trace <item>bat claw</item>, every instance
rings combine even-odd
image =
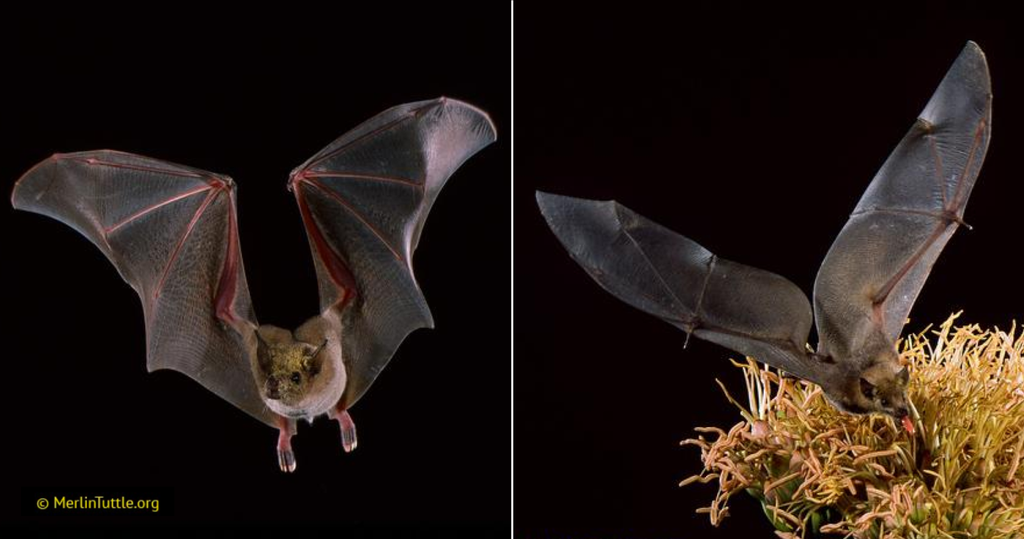
[[[357,446],[357,441],[355,425],[350,415],[345,410],[335,411],[334,419],[338,421],[340,426],[343,449],[347,453],[353,451]]]
[[[279,464],[281,471],[287,473],[295,472],[296,467],[296,460],[293,451],[289,448],[279,448],[278,452]]]
[[[277,447],[279,466],[282,472],[289,473],[294,472],[297,464],[291,444],[291,438],[294,434],[294,426],[291,421],[284,418],[279,418],[280,423]]]
[[[341,433],[342,435],[342,440],[343,448],[345,452],[350,452],[354,450],[357,446],[357,441],[354,430],[345,430],[343,429]]]

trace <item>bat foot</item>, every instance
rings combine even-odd
[[[343,429],[341,430],[343,448],[345,452],[350,452],[354,450],[357,446],[357,440],[354,429]]]
[[[353,451],[357,446],[357,441],[355,425],[353,420],[346,410],[336,410],[333,417],[339,422],[343,448],[346,453]]]
[[[278,453],[279,465],[282,472],[289,473],[294,472],[296,468],[296,462],[294,453],[290,448],[286,449],[278,448]]]
[[[282,472],[289,473],[294,472],[296,468],[296,461],[291,444],[291,438],[294,433],[294,427],[290,421],[281,418],[279,430],[279,436],[277,446],[279,465]]]

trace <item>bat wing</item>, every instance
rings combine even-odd
[[[991,95],[989,75],[984,55],[975,43],[969,42],[951,67],[918,119],[880,169],[827,254],[817,276],[814,292],[815,314],[824,354],[848,350],[879,328],[893,343],[897,339],[919,292],[944,246],[962,221],[964,210],[981,167],[989,143],[991,123]]]
[[[719,258],[695,242],[639,215],[614,201],[593,201],[537,192],[537,201],[549,226],[575,261],[606,290],[624,302],[658,317],[688,333],[752,357],[800,377],[814,381],[816,370],[805,347],[812,322],[811,306],[805,294],[789,280],[773,273]]]
[[[412,257],[431,206],[450,175],[468,158],[496,139],[494,128],[486,114],[472,106],[452,99],[442,98],[396,106],[374,117],[339,138],[294,171],[290,180],[309,239],[318,277],[321,310],[326,320],[340,320],[339,335],[348,378],[340,406],[348,409],[362,396],[408,334],[421,327],[433,327],[432,316],[413,274]]]
[[[49,216],[75,229],[96,245],[140,296],[146,321],[148,370],[173,369],[188,376],[257,419],[273,426],[273,414],[263,405],[254,382],[247,353],[255,321],[247,287],[238,240],[233,180],[225,176],[127,153],[107,150],[54,155],[32,168],[15,185],[11,201],[15,208]]]

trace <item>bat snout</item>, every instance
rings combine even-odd
[[[272,400],[276,400],[280,399],[280,392],[279,381],[275,378],[271,377],[267,379],[266,386],[266,392],[267,398]]]

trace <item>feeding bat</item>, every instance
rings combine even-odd
[[[537,192],[537,200],[544,218],[568,252],[604,289],[629,304],[658,317],[690,334],[726,347],[817,384],[837,408],[853,413],[885,412],[901,420],[908,431],[913,431],[905,391],[909,372],[900,364],[895,344],[911,308],[943,247],[962,222],[964,211],[987,150],[991,126],[991,96],[988,69],[981,48],[969,41],[907,134],[879,170],[824,259],[813,287],[814,308],[797,285],[778,275],[717,257],[695,242],[649,220],[614,201],[592,201]],[[820,343],[814,352],[807,344],[813,319],[816,323]]]
[[[290,442],[299,420],[327,414],[339,422],[345,452],[356,448],[356,430],[348,411],[366,391],[410,331],[434,325],[431,314],[413,274],[412,257],[431,206],[450,175],[467,159],[496,139],[494,127],[486,113],[463,102],[444,98],[394,106],[346,133],[291,172],[288,188],[294,193],[312,251],[318,282],[321,311],[293,332],[257,321],[249,296],[239,243],[234,181],[230,177],[133,154],[106,150],[53,155],[26,172],[13,187],[13,207],[46,215],[73,227],[99,248],[140,296],[145,317],[148,370],[171,369],[184,373],[214,393],[264,423],[279,429],[277,449],[280,468],[289,473],[297,467]]]

